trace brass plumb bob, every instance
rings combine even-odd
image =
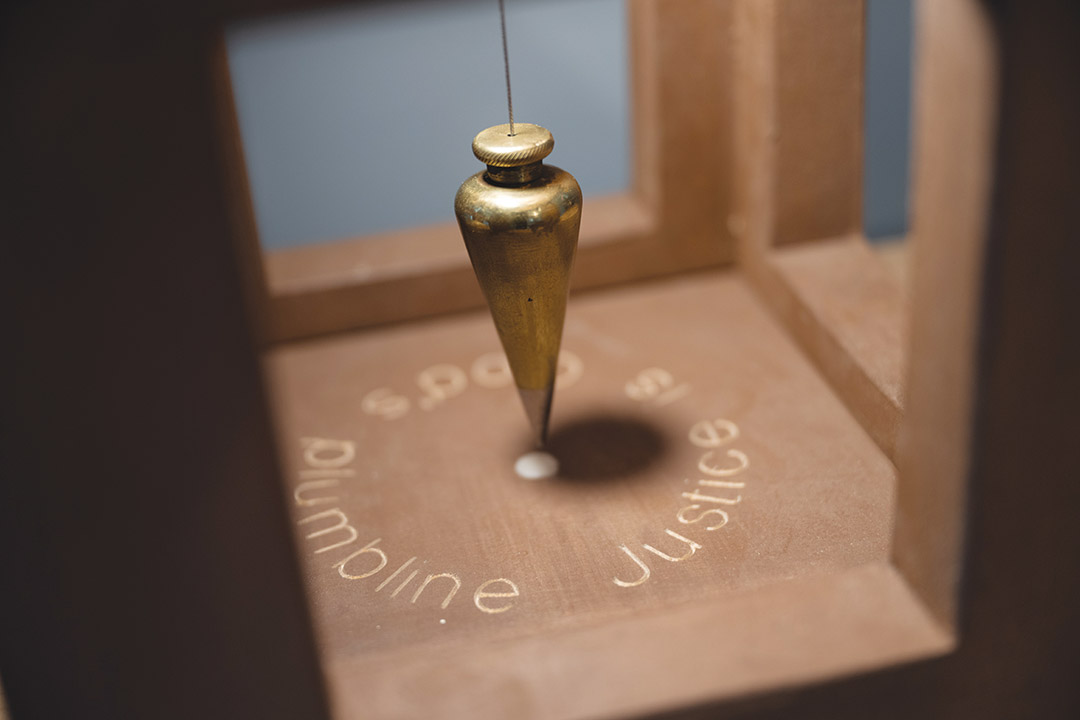
[[[507,123],[486,129],[475,137],[472,151],[488,168],[465,180],[455,198],[455,213],[474,269],[490,309],[538,446],[545,444],[572,268],[576,251],[581,215],[582,197],[580,187],[572,175],[542,161],[555,147],[551,133],[538,125],[515,123],[513,136]]]

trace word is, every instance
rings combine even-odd
[[[299,508],[313,508],[323,505],[335,505],[300,518],[298,525],[306,531],[305,540],[322,543],[312,551],[315,556],[340,550],[346,555],[337,554],[337,560],[330,566],[343,580],[354,581],[374,578],[382,580],[373,590],[377,594],[390,587],[389,598],[401,596],[407,603],[416,604],[430,586],[444,593],[440,605],[443,610],[449,606],[462,586],[461,576],[452,572],[430,573],[413,585],[422,571],[413,565],[419,558],[411,556],[385,577],[381,575],[390,563],[388,553],[379,546],[383,539],[378,537],[357,549],[359,533],[342,510],[336,506],[339,496],[325,493],[338,487],[342,478],[354,476],[355,471],[348,466],[356,457],[355,442],[320,438],[301,438],[305,468],[299,472],[301,481],[292,494]],[[495,578],[480,583],[473,592],[473,603],[478,610],[486,614],[499,614],[513,609],[513,601],[520,593],[518,586],[507,578]]]
[[[686,383],[677,384],[672,374],[661,368],[653,367],[642,371],[632,380],[626,383],[624,390],[627,397],[638,402],[647,403],[660,407],[676,401],[688,395],[691,389],[690,385]]]

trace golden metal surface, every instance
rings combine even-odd
[[[542,160],[550,154],[554,147],[554,139],[550,132],[543,127],[527,123],[514,123],[514,134],[510,135],[510,124],[497,125],[480,132],[474,139],[472,146],[474,155],[482,162],[490,166],[501,167],[514,167],[530,164]]]
[[[550,133],[542,127],[515,122],[515,136],[509,136],[509,125],[496,126],[479,133],[473,143],[474,154],[488,164],[488,169],[469,178],[460,186],[455,201],[455,212],[474,269],[490,309],[538,446],[542,446],[546,439],[571,272],[577,245],[582,199],[580,187],[571,174],[541,161],[555,145]]]

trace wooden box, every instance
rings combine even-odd
[[[1075,637],[1077,588],[1067,510],[1077,491],[1046,444],[1072,407],[1052,390],[1076,382],[1076,329],[1060,319],[1076,285],[1054,281],[1032,288],[1033,267],[1069,266],[1054,203],[1025,189],[1032,165],[1047,179],[1076,179],[1041,127],[1053,113],[1026,98],[1009,72],[1038,71],[1074,52],[1068,24],[1019,8],[992,11],[974,0],[918,2],[916,202],[906,285],[885,268],[860,234],[863,3],[858,0],[635,0],[630,3],[634,134],[632,189],[587,203],[551,432],[561,475],[534,483],[515,476],[511,465],[527,445],[527,430],[456,230],[451,224],[265,256],[258,247],[219,28],[236,17],[301,5],[285,1],[231,3],[226,12],[180,8],[118,24],[95,11],[89,28],[63,24],[57,37],[89,51],[90,61],[49,64],[36,48],[49,23],[34,10],[17,12],[24,78],[96,89],[99,100],[142,112],[112,127],[88,112],[98,144],[69,141],[74,158],[106,160],[106,188],[67,195],[107,251],[67,255],[48,283],[38,271],[44,247],[30,249],[15,288],[29,313],[20,325],[24,376],[51,379],[56,397],[15,392],[13,406],[25,412],[11,469],[28,474],[2,503],[5,559],[23,591],[7,599],[2,673],[14,714],[61,714],[90,702],[103,716],[416,717],[582,718],[681,715],[908,717],[1060,713],[1077,701],[1060,638]],[[48,136],[80,137],[59,120],[81,104],[37,93],[29,108]],[[108,142],[159,149],[148,184],[138,154],[107,155]],[[83,374],[66,374],[63,350],[73,338],[84,349]],[[1067,111],[1076,114],[1076,89],[1047,71]],[[45,215],[39,194],[29,191],[15,221]],[[74,220],[49,217],[41,236],[60,238]],[[45,692],[48,675],[68,679],[69,693]],[[1024,41],[1035,27],[1046,35],[1043,54]],[[18,556],[17,539],[49,539]],[[79,302],[54,307],[50,287]],[[371,269],[360,280],[346,270],[360,261]],[[62,416],[59,436],[39,423]],[[62,453],[38,452],[54,436]],[[23,122],[12,137],[35,136]]]

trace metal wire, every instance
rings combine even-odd
[[[510,72],[508,50],[504,0],[499,0],[498,4],[499,6],[501,30],[506,81],[510,136],[515,135],[514,128],[513,110],[511,90]]]

